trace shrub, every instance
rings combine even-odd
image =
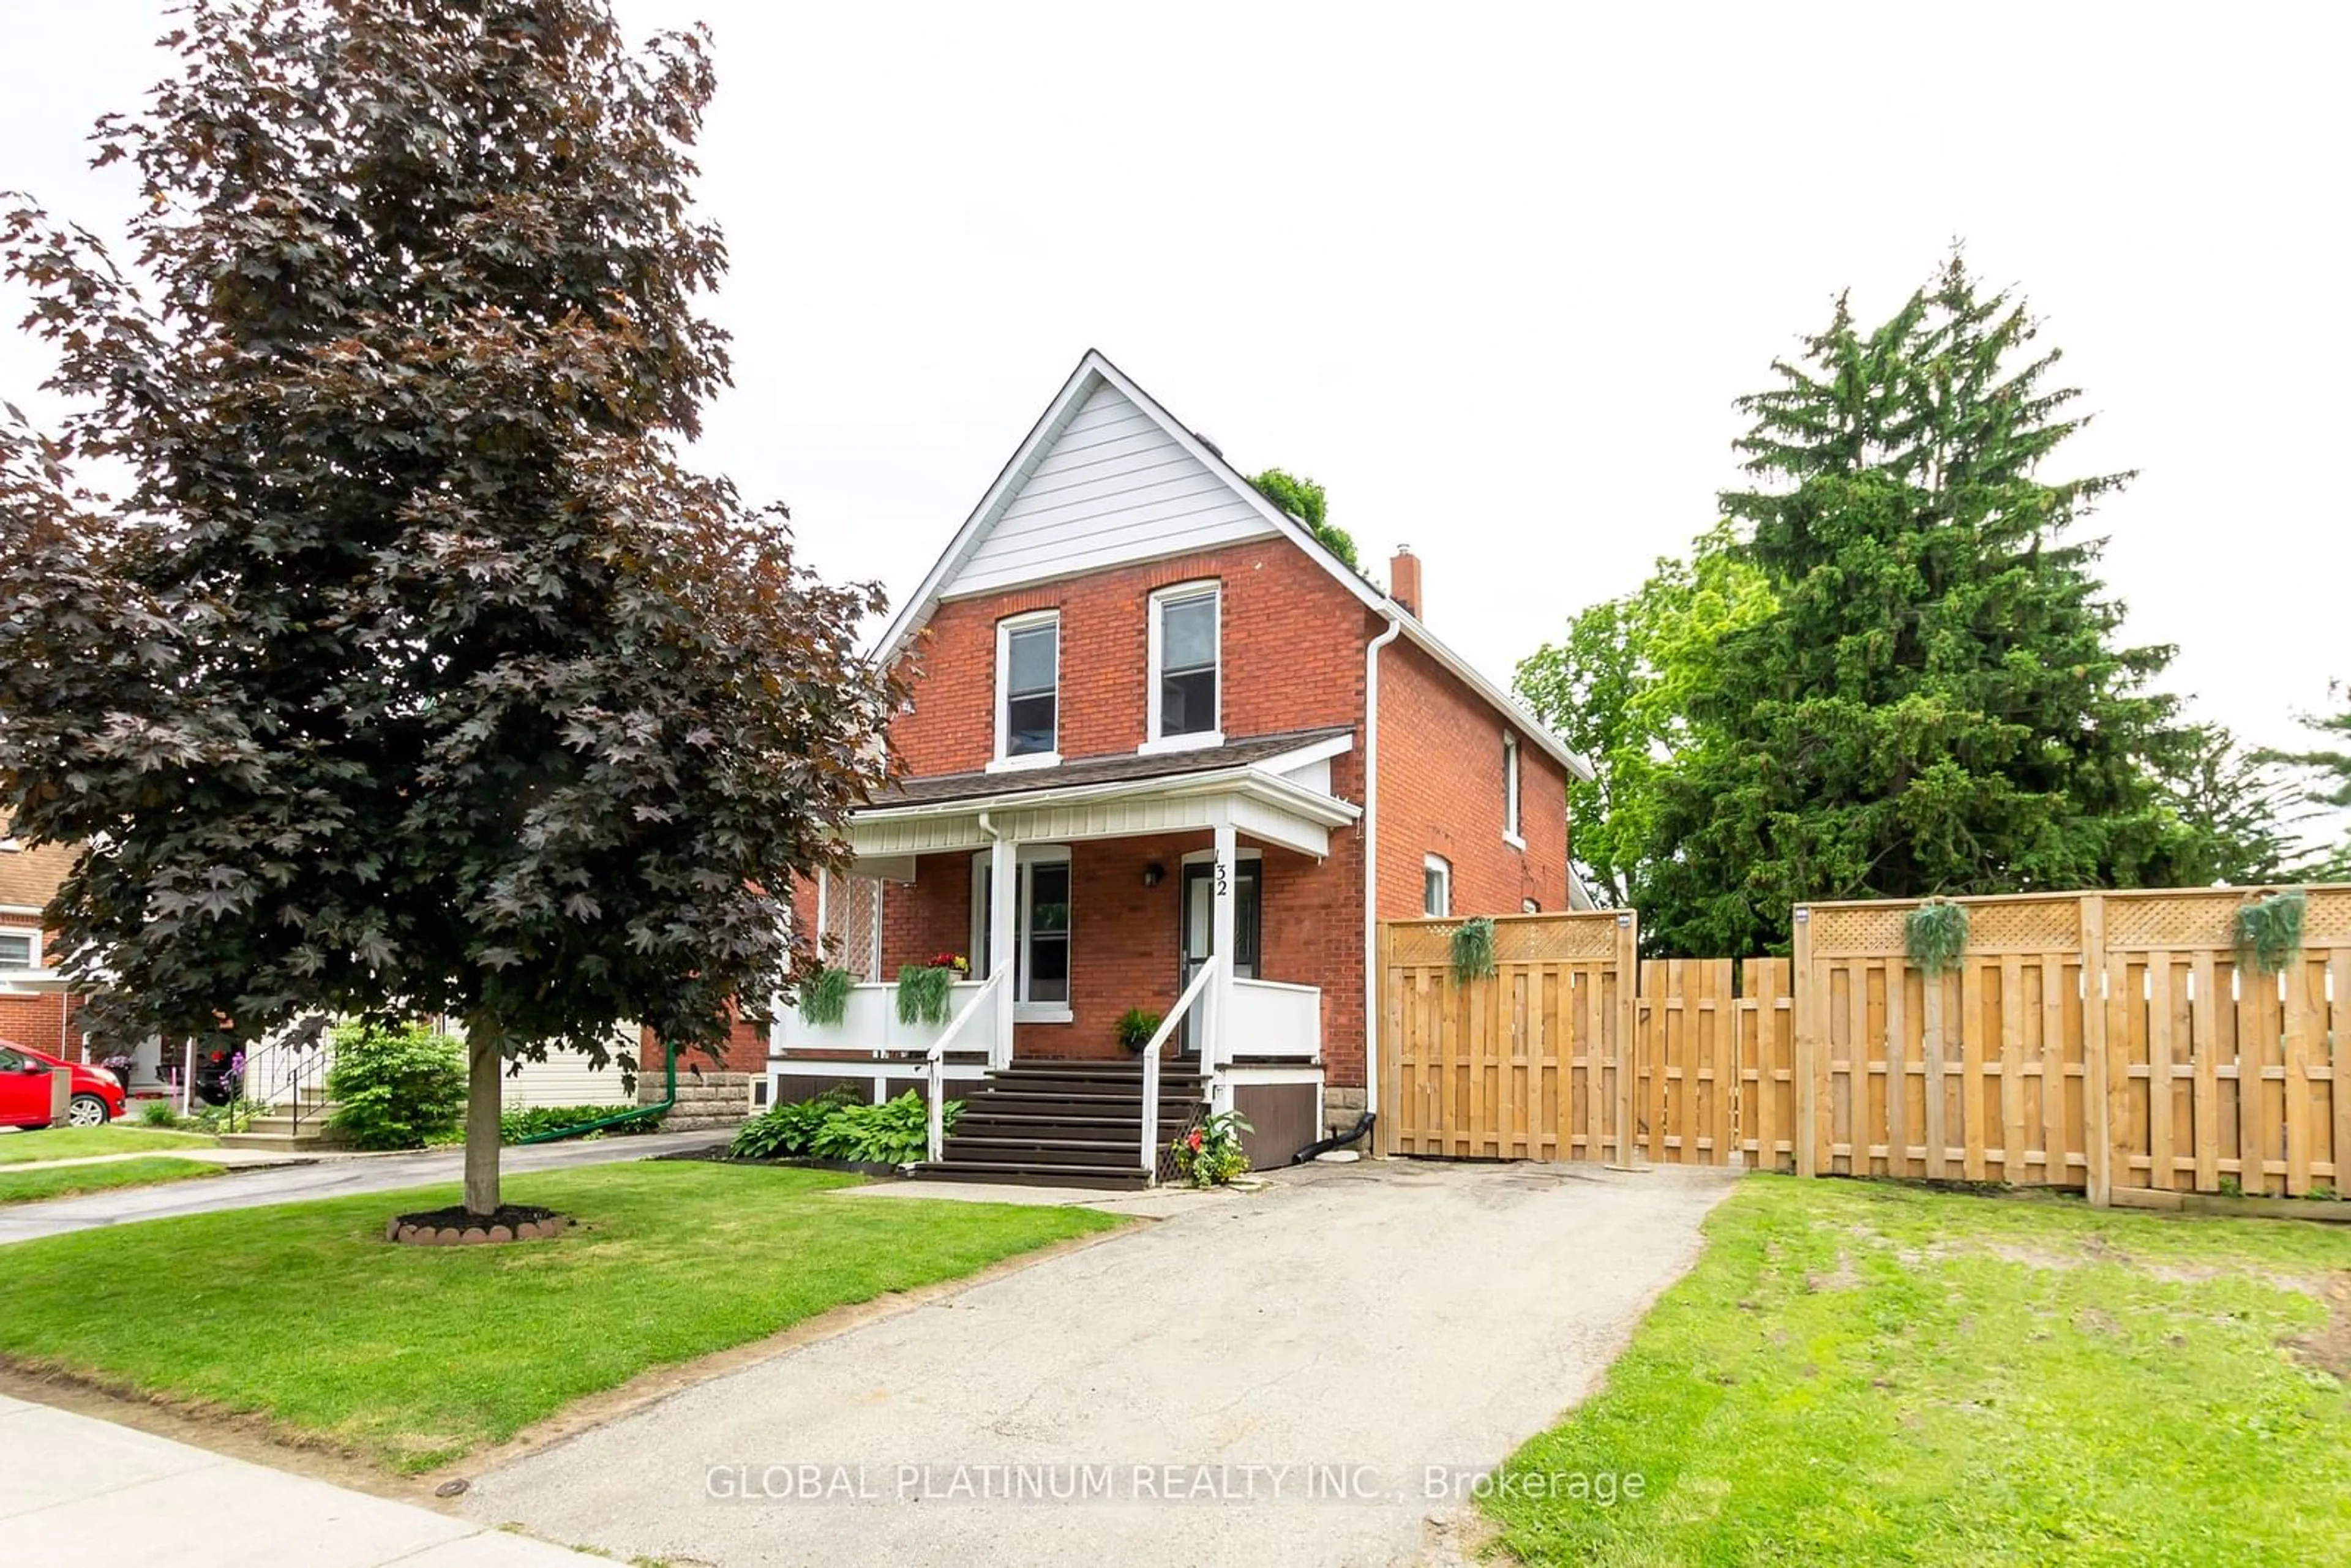
[[[527,1138],[618,1114],[631,1107],[621,1105],[582,1105],[575,1106],[533,1106],[507,1108],[501,1113],[501,1141],[510,1145]],[[664,1118],[651,1115],[601,1128],[587,1136],[626,1135],[657,1132]]]
[[[332,1124],[360,1149],[401,1149],[423,1147],[428,1139],[460,1126],[466,1103],[466,1070],[461,1045],[452,1038],[433,1033],[419,1023],[392,1028],[373,1024],[344,1024],[333,1030],[336,1058],[326,1082],[329,1097],[337,1103]]]
[[[729,1146],[729,1155],[735,1158],[758,1159],[802,1156],[811,1153],[816,1134],[831,1113],[858,1103],[856,1094],[845,1087],[837,1086],[808,1100],[774,1105],[739,1128]]]
[[[775,1106],[739,1129],[728,1150],[731,1156],[748,1160],[810,1155],[849,1162],[896,1165],[917,1163],[927,1156],[927,1103],[923,1093],[911,1091],[879,1105],[864,1102],[850,1090],[839,1086],[810,1100]],[[951,1100],[943,1106],[944,1125],[951,1131],[962,1103]]]
[[[911,1091],[881,1104],[857,1103],[838,1108],[820,1126],[814,1140],[814,1152],[820,1157],[862,1163],[902,1165],[918,1162],[927,1157],[927,1102],[922,1093]],[[949,1101],[943,1107],[944,1127],[950,1132],[961,1108],[961,1102]]]
[[[142,1104],[140,1113],[140,1121],[149,1127],[172,1128],[179,1126],[182,1120],[168,1100],[149,1100]]]

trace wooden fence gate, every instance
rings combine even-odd
[[[1746,1166],[1750,1168],[2083,1187],[2096,1203],[2156,1192],[2339,1197],[2351,1176],[2351,886],[2308,889],[2302,949],[2279,975],[2238,967],[2232,935],[2243,890],[2184,890],[1969,899],[1968,949],[1956,969],[1929,979],[1904,957],[1905,902],[1813,904],[1795,910],[1793,960],[1637,960],[1637,917],[1625,912],[1497,918],[1497,975],[1464,987],[1450,977],[1451,921],[1397,921],[1383,927],[1380,1149],[1405,1155]]]

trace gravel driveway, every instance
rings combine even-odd
[[[1614,1173],[1593,1166],[1458,1166],[1396,1162],[1306,1167],[1238,1200],[1207,1203],[715,1379],[476,1478],[462,1508],[483,1523],[516,1523],[544,1539],[678,1563],[858,1565],[1107,1563],[1384,1564],[1445,1555],[1468,1482],[1591,1390],[1647,1304],[1696,1258],[1698,1225],[1731,1178],[1698,1172]]]

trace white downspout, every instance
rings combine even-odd
[[[1402,622],[1390,615],[1386,630],[1367,642],[1365,652],[1365,719],[1364,809],[1361,827],[1364,865],[1364,994],[1365,1112],[1376,1113],[1379,1107],[1376,1028],[1379,1008],[1377,877],[1379,865],[1377,826],[1379,736],[1379,651],[1402,633]]]

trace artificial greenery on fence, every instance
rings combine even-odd
[[[2234,917],[2234,934],[2237,960],[2241,967],[2250,965],[2264,975],[2275,975],[2284,969],[2301,949],[2307,895],[2301,889],[2291,889],[2251,899],[2240,906]]]
[[[945,1024],[949,1017],[950,989],[957,975],[948,967],[909,965],[900,968],[896,991],[896,1014],[901,1024]]]
[[[1476,979],[1493,976],[1497,971],[1494,954],[1495,923],[1490,917],[1480,916],[1464,920],[1451,937],[1451,967],[1454,980],[1465,984]]]
[[[802,1020],[812,1027],[836,1026],[843,1020],[847,1001],[854,977],[846,969],[826,966],[799,987],[798,1010]]]
[[[1931,978],[1956,969],[1966,951],[1969,934],[1969,915],[1965,906],[1948,899],[1929,899],[1909,912],[1904,918],[1905,950],[1909,961]]]

